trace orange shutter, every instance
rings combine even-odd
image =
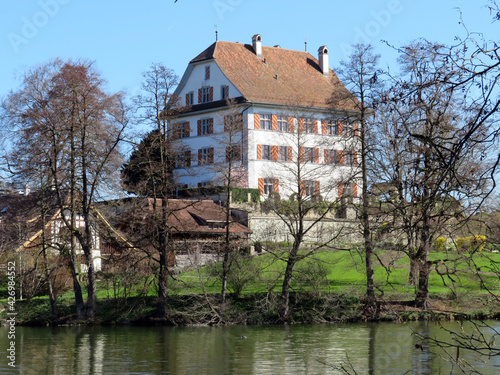
[[[189,98],[190,96],[188,92],[185,96],[186,105],[187,105],[191,104],[189,102]]]
[[[329,162],[329,157],[330,153],[328,149],[325,149],[324,152],[324,162],[325,164],[329,164],[330,160]]]
[[[190,124],[189,122],[185,122],[183,126],[184,126],[184,130],[185,134],[186,137],[190,137]]]
[[[358,123],[354,122],[352,126],[353,126],[353,135],[355,136],[359,136],[359,128]]]
[[[213,101],[213,87],[210,87],[209,90],[209,101]]]
[[[344,152],[343,150],[339,150],[337,151],[338,157],[338,164],[340,165],[344,165],[345,163],[345,159]]]
[[[341,198],[343,195],[343,184],[341,183],[339,183],[338,188],[338,198]]]
[[[191,151],[185,151],[185,159],[186,167],[191,167]]]
[[[254,129],[260,129],[260,114],[254,114]]]
[[[311,119],[313,126],[313,133],[316,134],[318,133],[318,123],[317,119],[313,118]]]
[[[279,193],[279,179],[274,179],[274,192]]]
[[[354,166],[358,166],[358,160],[357,153],[356,150],[353,154],[353,164]]]
[[[280,147],[272,145],[274,146],[271,146],[271,158],[273,161],[277,161],[279,158],[279,148]]]
[[[344,127],[343,123],[339,121],[338,124],[338,135],[343,135],[344,133]]]
[[[201,103],[202,101],[202,89],[200,89],[202,88],[198,89],[198,103]]]
[[[291,161],[289,162],[293,161],[293,150],[291,146],[288,146],[288,161]]]
[[[208,163],[213,164],[214,162],[214,148],[209,148],[208,157]]]
[[[314,163],[319,163],[319,148],[314,148]]]
[[[324,135],[326,135],[328,131],[327,125],[327,121],[326,119],[322,119],[321,121],[322,133]]]
[[[242,130],[243,128],[243,114],[241,113],[237,113],[235,122],[236,120],[235,130]]]
[[[299,149],[299,160],[302,164],[305,160],[305,152],[304,147],[301,146]]]
[[[198,151],[198,165],[202,165],[202,151],[200,148]]]
[[[315,181],[315,195],[320,195],[320,181]]]
[[[303,118],[299,118],[299,133],[303,133],[304,131],[304,120]]]
[[[208,134],[213,134],[213,118],[209,118],[208,130]]]
[[[200,136],[201,134],[201,120],[198,120],[197,123],[197,135]]]
[[[177,139],[179,137],[178,124],[174,124],[176,123],[170,125],[170,130],[171,138],[173,139]]]
[[[272,130],[276,131],[278,129],[277,124],[277,115],[273,115],[275,114],[271,115]]]
[[[258,178],[258,187],[260,191],[261,194],[264,194],[264,178]]]
[[[292,117],[288,117],[288,131],[290,132],[294,132],[294,118]]]
[[[300,182],[300,196],[305,196],[305,183],[302,179]]]
[[[354,182],[352,184],[352,195],[353,197],[357,197],[357,184],[358,183]]]
[[[262,159],[262,145],[258,144],[257,147],[257,159],[260,160]]]

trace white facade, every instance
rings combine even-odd
[[[353,131],[347,131],[353,125],[346,111],[335,111],[329,108],[308,107],[303,105],[297,106],[247,100],[244,92],[240,92],[219,67],[217,59],[209,57],[200,61],[191,61],[176,92],[181,103],[192,107],[172,122],[171,127],[179,126],[184,130],[176,143],[177,153],[181,156],[174,174],[182,188],[192,188],[210,185],[222,185],[229,135],[233,138],[231,144],[241,146],[241,156],[237,164],[242,166],[236,171],[242,176],[236,186],[259,189],[263,195],[276,190],[282,197],[288,197],[302,188],[302,194],[311,195],[320,194],[324,199],[333,200],[346,193],[356,196],[358,187],[357,146]],[[242,130],[229,134],[224,127],[225,115],[241,113],[243,123]],[[321,65],[328,64],[328,50],[323,45],[320,49]],[[230,98],[234,99],[236,104],[230,108],[225,101]],[[328,67],[321,66],[321,75],[328,76]],[[259,37],[256,51],[262,50]],[[267,65],[264,49],[263,64]],[[233,61],[237,69],[239,61]]]

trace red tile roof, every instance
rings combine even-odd
[[[220,41],[213,44],[191,61],[192,64],[213,58],[224,74],[236,87],[247,100],[251,102],[296,106],[301,106],[327,108],[333,107],[340,110],[356,110],[352,96],[340,81],[334,72],[330,69],[328,78],[322,73],[317,59],[307,52],[284,49],[277,47],[262,47],[262,59],[256,56],[252,45]],[[333,93],[337,99],[330,105]]]
[[[212,201],[208,200],[197,201],[193,200],[169,199],[167,204],[169,215],[168,222],[170,227],[174,232],[185,233],[225,233],[225,228],[210,228],[207,223],[225,223],[226,218],[224,209]],[[249,234],[253,232],[246,226],[237,222],[231,216],[229,228],[231,233]],[[148,200],[150,209],[152,209],[153,199]]]

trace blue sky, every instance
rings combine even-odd
[[[462,10],[464,20],[470,31],[483,31],[487,39],[497,37],[499,23],[493,23],[486,7],[488,0],[368,0],[347,1],[291,0],[178,0],[176,4],[171,0],[2,0],[0,4],[0,97],[19,86],[15,76],[26,67],[46,62],[55,57],[66,59],[87,58],[95,61],[98,69],[106,80],[110,91],[124,90],[132,94],[137,93],[142,74],[152,62],[160,62],[172,69],[181,77],[189,61],[215,41],[216,26],[219,33],[219,40],[250,43],[252,35],[260,33],[265,47],[280,44],[283,48],[303,50],[305,40],[310,52],[315,56],[320,45],[328,45],[330,52],[330,67],[334,68],[345,58],[349,46],[356,41],[371,42],[386,61],[394,60],[394,52],[379,41],[384,39],[397,46],[419,37],[446,43],[452,43],[455,36],[464,36],[464,30],[459,24],[460,16],[457,6]]]

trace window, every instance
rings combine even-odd
[[[289,153],[288,146],[279,146],[279,160],[282,161],[288,161],[289,159]]]
[[[211,87],[202,87],[201,92],[201,103],[206,103],[211,101],[210,96],[211,98]]]
[[[237,161],[241,160],[241,149],[240,145],[232,145],[226,147],[226,162],[233,161]]]
[[[215,161],[213,159],[214,157],[213,148],[204,148],[198,150],[198,164],[201,165],[207,164],[211,164]]]
[[[263,145],[262,148],[262,159],[265,160],[272,160],[271,147],[270,145]]]
[[[224,118],[224,132],[228,132],[241,131],[243,127],[243,114],[241,113],[236,113],[238,114],[226,115]]]
[[[263,194],[269,194],[275,192],[275,179],[273,178],[264,178],[264,183]]]
[[[315,133],[315,130],[316,124],[314,120],[310,118],[304,118],[304,132],[307,133]]]
[[[327,134],[332,135],[339,135],[339,121],[334,120],[330,120],[327,124]]]
[[[177,153],[175,160],[175,168],[185,168],[186,166],[186,154],[182,153],[178,154]]]
[[[266,114],[262,114],[260,120],[261,129],[269,130],[273,130],[272,129],[271,115]]]
[[[222,85],[221,88],[221,99],[224,100],[225,100],[229,99],[229,86],[225,85]]]
[[[287,117],[283,116],[277,116],[277,129],[280,131],[288,132],[288,121]]]
[[[212,128],[211,123],[212,125],[211,119],[202,119],[201,122],[201,126],[200,128],[199,135],[204,135],[213,133],[212,132]]]
[[[344,127],[343,131],[343,135],[349,137],[353,136],[354,135],[353,128],[353,123],[345,123],[343,127]]]
[[[207,222],[207,225],[209,229],[222,229],[226,228],[226,226],[225,222]]]
[[[210,65],[206,65],[208,66],[205,66],[205,80],[211,79],[210,78]]]
[[[346,156],[343,150],[325,150],[325,163],[328,164],[344,165],[346,162]]]
[[[190,92],[186,94],[186,105],[193,105],[194,103],[194,93],[192,92]]]
[[[343,188],[343,195],[350,196],[354,195],[353,194],[352,185],[351,183],[344,183]]]
[[[307,180],[303,182],[304,194],[306,196],[312,196],[316,194],[316,182],[317,181]]]
[[[357,164],[357,156],[355,152],[350,152],[345,154],[345,164],[347,165],[356,166]]]
[[[202,182],[198,182],[197,186],[200,187],[206,187],[211,186],[211,182],[209,181],[204,181]]]
[[[304,149],[304,161],[307,162],[313,163],[315,159],[314,156],[314,148],[311,148],[307,147],[305,148]]]
[[[177,138],[184,138],[189,137],[189,122],[185,122],[187,123],[181,123],[175,124],[175,134]]]

